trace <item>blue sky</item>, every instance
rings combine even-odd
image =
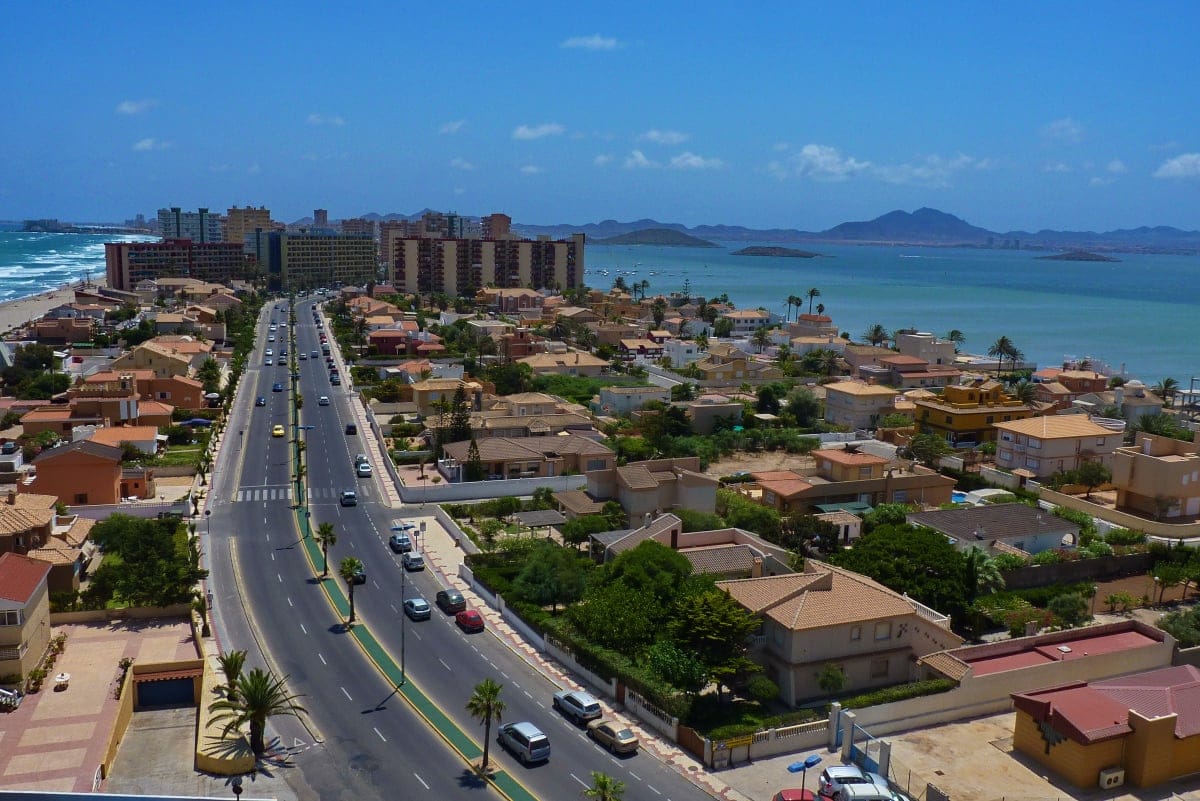
[[[829,3],[670,3],[518,4],[294,3],[277,10],[219,1],[195,5],[84,2],[10,4],[4,11],[6,42],[0,53],[6,117],[0,124],[0,220],[52,215],[67,220],[115,220],[167,206],[268,205],[276,219],[293,220],[325,207],[332,218],[433,208],[474,215],[502,211],[525,223],[582,223],[611,218],[817,230],[896,209],[939,208],[993,230],[1056,228],[1105,230],[1146,224],[1200,229],[1200,88],[1195,39],[1200,3],[860,3],[852,13]]]

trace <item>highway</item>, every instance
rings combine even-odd
[[[288,441],[298,434],[291,425],[289,367],[264,364],[263,349],[287,346],[286,328],[281,327],[269,344],[267,321],[289,319],[273,305],[265,308],[256,351],[252,354],[227,427],[227,439],[214,475],[208,550],[217,630],[227,648],[250,649],[248,667],[264,663],[284,676],[309,712],[305,720],[272,718],[270,729],[284,746],[294,746],[296,764],[318,797],[393,797],[441,799],[501,797],[497,791],[476,779],[460,756],[398,695],[345,631],[297,541]],[[367,450],[360,436],[344,434],[354,401],[345,384],[332,387],[324,358],[298,362],[307,469],[308,503],[312,526],[332,522],[340,538],[329,554],[331,576],[342,558],[353,555],[364,562],[368,582],[356,588],[357,614],[397,663],[403,652],[406,674],[464,731],[481,744],[483,728],[464,711],[473,686],[488,676],[504,684],[505,721],[531,720],[551,738],[552,756],[548,763],[526,768],[492,743],[492,760],[543,801],[581,797],[594,769],[627,782],[626,801],[702,799],[710,797],[674,769],[645,754],[613,759],[550,707],[551,695],[557,688],[490,633],[465,635],[435,606],[431,621],[402,621],[402,567],[385,542],[395,520],[413,520],[417,509],[389,509],[378,478],[356,479],[353,455]],[[308,299],[297,299],[295,335],[300,352],[321,350]],[[404,595],[419,594],[432,602],[440,583],[429,570],[406,575]],[[337,498],[345,488],[358,492],[359,505],[342,508]],[[271,437],[271,427],[285,424],[287,437]],[[330,406],[317,405],[321,394],[331,398]],[[257,396],[265,397],[265,407],[253,406]],[[271,391],[276,382],[284,384],[283,392]]]

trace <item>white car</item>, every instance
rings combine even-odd
[[[357,465],[356,469],[356,473],[359,478],[368,478],[372,476],[372,469],[370,463],[362,462]]]
[[[330,400],[328,396],[321,395],[318,399],[318,406],[330,406]]]

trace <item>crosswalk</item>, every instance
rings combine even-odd
[[[255,502],[288,501],[293,500],[293,491],[290,486],[279,485],[273,486],[246,487],[238,490],[233,502]],[[310,487],[307,491],[307,497],[309,501],[331,500],[339,500],[342,490],[328,487],[314,488]],[[371,489],[369,485],[364,485],[354,489],[359,498],[369,498],[371,494]]]

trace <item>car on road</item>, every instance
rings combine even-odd
[[[588,692],[565,690],[554,693],[552,703],[553,708],[559,711],[577,724],[582,724],[602,717],[603,713],[600,702]]]
[[[393,533],[388,539],[389,547],[396,553],[406,553],[412,551],[412,542],[408,535],[404,533]],[[440,598],[442,593],[438,593]]]
[[[497,740],[501,747],[513,754],[524,764],[549,760],[550,754],[550,743],[548,737],[529,721],[515,722],[499,726]]]
[[[318,359],[319,355],[318,351],[314,350],[312,351],[311,351],[309,355],[311,359]]]
[[[264,396],[258,396],[255,401],[255,407],[264,407],[266,404],[266,400]]]
[[[280,392],[284,391],[284,385],[281,383],[274,383],[272,389],[273,392]]]
[[[352,423],[348,423],[345,427],[345,435],[357,435],[357,428],[356,424]]]
[[[356,468],[356,475],[360,478],[368,478],[372,476],[372,468],[370,464],[366,462],[358,464]]]
[[[272,334],[273,335],[269,335],[268,340],[270,342],[274,342],[276,341],[276,337]]]
[[[330,406],[330,400],[328,396],[321,395],[318,399],[318,406]]]
[[[438,592],[435,597],[435,602],[440,609],[447,614],[455,614],[461,612],[466,609],[466,602],[462,593],[454,589],[446,589]]]
[[[364,568],[358,568],[354,573],[352,577],[352,583],[355,585],[364,585],[367,579]]]
[[[483,617],[477,610],[471,609],[465,609],[456,614],[455,619],[456,624],[465,632],[481,632],[485,630],[485,625]]]
[[[425,562],[422,554],[414,551],[406,552],[402,557],[402,566],[409,571],[423,571],[425,568]]]
[[[355,506],[357,505],[357,496],[355,491],[349,490],[341,492],[339,504],[344,507]]]
[[[431,608],[429,604],[425,599],[418,596],[407,598],[403,603],[404,612],[411,620],[428,620],[431,616]]]
[[[273,349],[269,348],[267,348],[264,353],[264,355],[269,357],[274,355],[274,353]]]
[[[282,356],[286,356],[288,355],[288,351],[286,347],[284,347],[280,349],[280,355]]]
[[[298,357],[299,361],[306,361],[308,357],[306,353],[302,352],[299,352]]]
[[[613,719],[601,718],[588,723],[587,732],[590,737],[613,754],[631,754],[637,751],[639,743],[637,736],[625,725]]]
[[[340,386],[341,382],[340,376],[336,374],[331,375],[330,380],[331,385]]]
[[[283,425],[278,424],[273,427],[272,432],[272,437],[281,437],[285,436],[285,430]]]
[[[276,366],[286,366],[286,359],[282,356],[276,358]]]

